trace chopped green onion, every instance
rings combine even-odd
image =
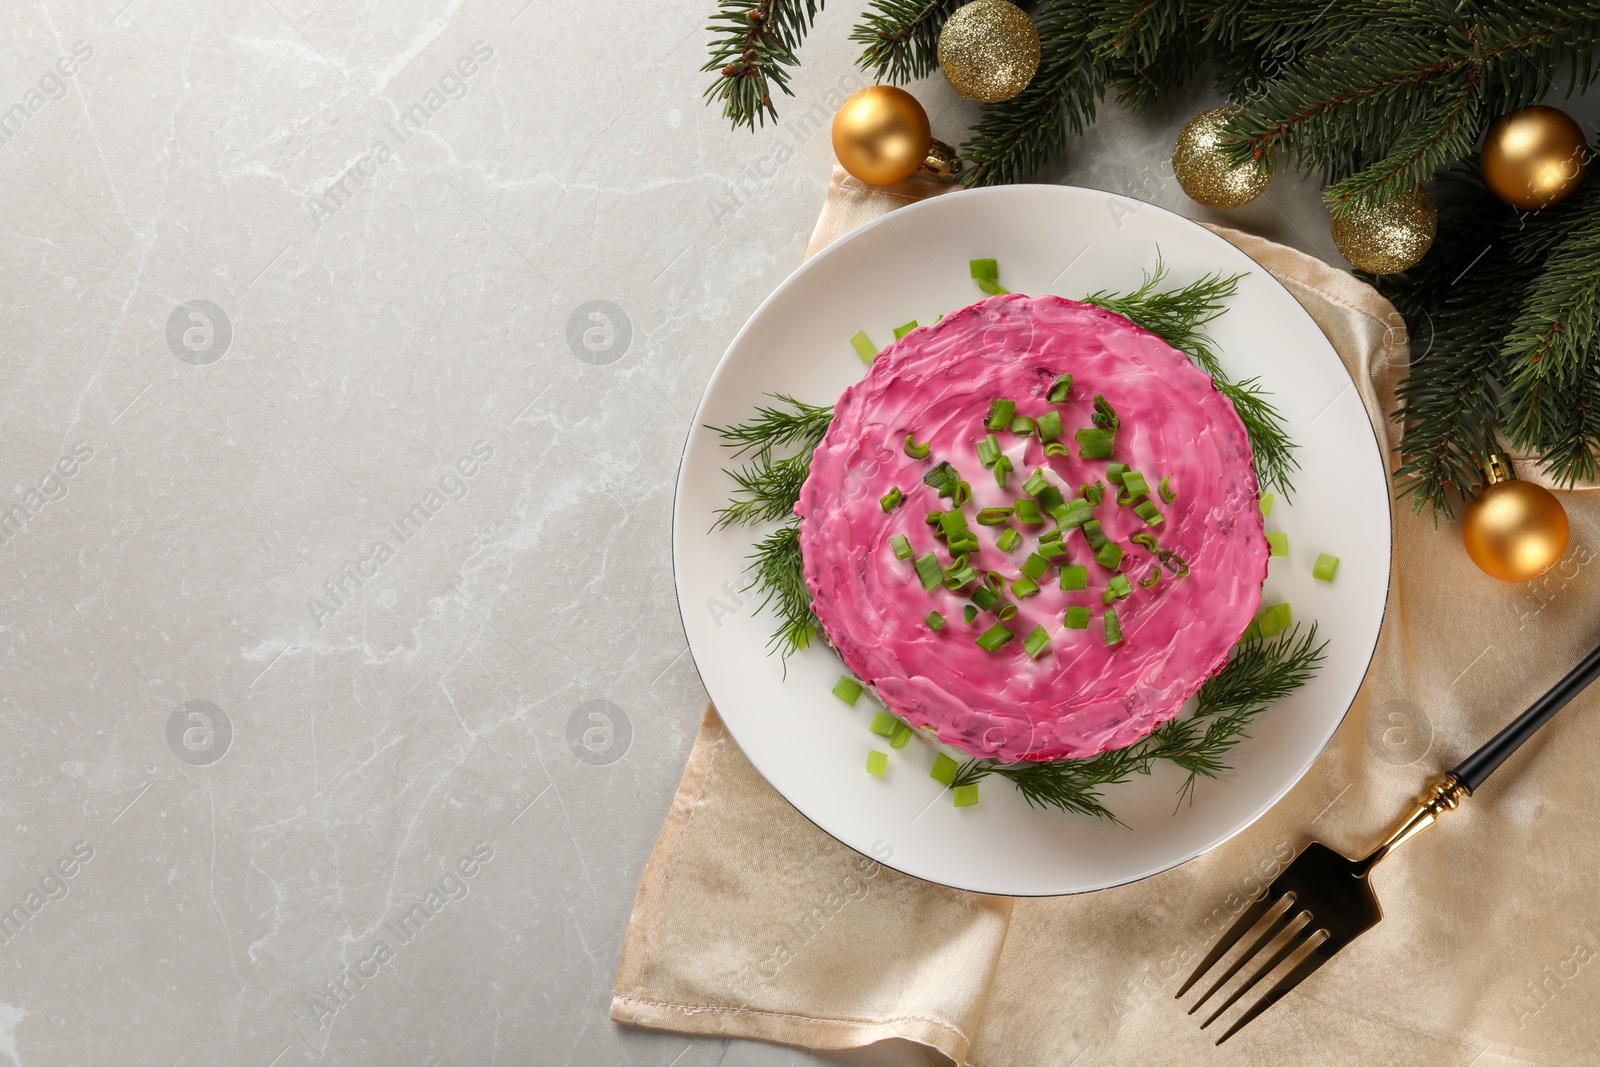
[[[847,675],[842,675],[832,690],[833,694],[848,705],[855,706],[863,690],[862,685],[856,680]]]
[[[1047,392],[1047,400],[1053,403],[1060,403],[1065,401],[1073,386],[1073,374],[1067,373],[1058,377]]]
[[[1187,563],[1175,553],[1165,549],[1158,551],[1158,559],[1167,570],[1173,573],[1175,577],[1183,577],[1187,575],[1190,569]]]
[[[1079,447],[1079,457],[1086,459],[1106,459],[1113,453],[1113,434],[1105,429],[1080,429],[1075,432],[1075,438]]]
[[[1001,592],[1005,586],[1005,580],[1004,575],[998,572],[992,571],[985,574],[984,579],[984,583],[986,587],[997,593]]]
[[[938,509],[935,509],[929,512],[925,520],[926,524],[934,528],[936,535],[942,536],[941,521],[944,512]]]
[[[1135,497],[1147,494],[1150,490],[1142,473],[1138,471],[1129,471],[1123,475],[1121,480],[1124,491],[1131,496]]]
[[[1059,528],[1046,530],[1039,535],[1039,542],[1041,546],[1051,542],[1060,543],[1063,538],[1063,532]]]
[[[1108,646],[1114,646],[1123,643],[1123,635],[1117,610],[1113,607],[1107,607],[1103,619],[1105,641]]]
[[[1061,418],[1059,412],[1051,410],[1039,415],[1035,421],[1035,429],[1042,442],[1050,442],[1061,436],[1063,429]]]
[[[916,560],[915,567],[917,573],[925,591],[931,591],[939,587],[943,580],[943,574],[941,566],[935,553],[930,551]]]
[[[920,444],[915,443],[914,434],[908,433],[905,438],[904,453],[910,457],[916,459],[923,459],[928,456],[931,448],[931,442]]]
[[[977,620],[979,613],[978,609],[974,606],[970,604],[964,607],[963,612],[963,618],[967,625],[973,625]]]
[[[1016,636],[1006,626],[996,623],[977,638],[975,642],[978,646],[991,653],[997,651]]]
[[[1023,485],[1023,491],[1031,496],[1035,496],[1050,484],[1044,474],[1043,468],[1036,468]]]
[[[925,623],[930,630],[937,632],[941,630],[945,627],[946,623],[944,616],[937,611],[931,611],[925,618]]]
[[[1083,565],[1072,565],[1060,567],[1060,589],[1065,590],[1082,590],[1087,588],[1087,568]]]
[[[1169,483],[1170,479],[1169,476],[1163,476],[1160,481],[1158,488],[1159,495],[1163,503],[1170,505],[1176,498],[1176,492],[1170,488]]]
[[[1270,548],[1270,555],[1274,557],[1288,557],[1288,533],[1281,531],[1268,531],[1266,535]]]
[[[1244,637],[1258,637],[1264,639],[1273,637],[1292,626],[1292,609],[1288,603],[1266,607],[1256,615],[1252,622],[1246,629]]]
[[[1275,497],[1272,493],[1262,494],[1259,500],[1259,506],[1261,514],[1265,517],[1270,515],[1273,508]]]
[[[1120,563],[1124,555],[1124,550],[1120,545],[1108,542],[1097,550],[1094,557],[1097,562],[1109,569],[1115,569]]]
[[[978,609],[985,611],[993,609],[1000,604],[1002,599],[998,592],[991,588],[985,583],[976,588],[971,595],[972,604]]]
[[[1104,533],[1098,520],[1089,520],[1083,524],[1082,528],[1091,549],[1097,551],[1108,543],[1108,539]]]
[[[1126,598],[1131,595],[1132,587],[1127,575],[1115,574],[1109,581],[1106,589],[1102,595],[1102,604],[1110,604],[1113,600]]]
[[[876,735],[887,737],[891,736],[899,723],[898,718],[886,711],[878,711],[874,716],[869,725],[869,731]]]
[[[1158,525],[1163,521],[1163,517],[1154,502],[1147,499],[1133,506],[1133,511],[1150,526]]]
[[[961,764],[943,752],[937,754],[929,776],[947,787],[952,785]]]
[[[987,431],[994,432],[1006,430],[1015,411],[1015,402],[1007,399],[994,399],[991,404],[985,424]]]
[[[1034,500],[1023,498],[1019,498],[1014,501],[1014,516],[1018,522],[1029,525],[1038,525],[1044,523],[1039,504]]]
[[[1314,578],[1326,582],[1332,582],[1340,561],[1338,557],[1321,552],[1314,563],[1313,574]]]
[[[1021,544],[1022,538],[1018,531],[1010,527],[1006,527],[997,538],[996,545],[1001,551],[1011,552]]]
[[[1029,435],[1035,432],[1035,423],[1033,418],[1025,416],[1016,416],[1011,419],[1008,427],[1011,433],[1019,435]]]
[[[996,481],[1000,488],[1005,488],[1007,474],[1013,469],[1013,465],[1009,457],[1003,454],[996,459],[993,468]]]
[[[867,772],[875,776],[885,777],[888,765],[888,754],[878,750],[870,750],[867,755],[866,768]]]
[[[989,526],[1002,525],[1010,519],[1013,513],[1012,507],[991,507],[982,509],[978,512],[976,517],[979,524]]]
[[[959,808],[975,806],[979,803],[979,783],[970,783],[965,785],[955,786],[952,790],[953,806]]]
[[[1010,590],[1019,599],[1024,599],[1036,595],[1040,592],[1040,588],[1034,580],[1025,575],[1010,583]]]
[[[1098,480],[1094,482],[1080,485],[1079,492],[1081,498],[1092,507],[1098,506],[1102,502],[1105,486]]]
[[[1030,657],[1036,659],[1049,647],[1050,641],[1048,632],[1041,626],[1036,626],[1024,641],[1024,649]]]
[[[972,259],[969,264],[971,276],[977,283],[980,290],[989,295],[1002,295],[1010,292],[998,284],[998,270],[997,261],[993,259]]]
[[[1144,547],[1153,553],[1158,551],[1160,548],[1159,542],[1154,535],[1148,532],[1140,532],[1133,535],[1130,540],[1134,543]]]
[[[1038,552],[1048,560],[1053,561],[1064,558],[1068,555],[1068,550],[1064,544],[1058,540],[1051,540],[1041,539],[1038,546]]]
[[[958,591],[978,579],[977,573],[971,566],[963,565],[959,567],[953,567],[945,573],[942,580],[945,588],[952,591]]]
[[[963,530],[947,538],[947,544],[952,552],[967,553],[979,551],[980,545],[976,537],[971,531]]]
[[[970,502],[972,493],[970,484],[963,480],[958,483],[952,499],[956,507],[961,507]]]
[[[1051,513],[1064,503],[1064,499],[1060,490],[1052,485],[1048,485],[1033,495],[1040,509],[1046,513]]]
[[[997,438],[992,434],[988,434],[983,438],[979,439],[975,444],[975,452],[981,463],[985,468],[992,467],[1001,454]]]
[[[897,750],[903,749],[912,737],[913,730],[907,723],[900,722],[890,740],[890,747]]]
[[[1093,512],[1089,502],[1076,496],[1071,501],[1067,501],[1059,508],[1055,509],[1052,513],[1060,529],[1067,530],[1081,526],[1093,520]]]
[[[912,320],[900,326],[894,328],[894,336],[897,341],[919,326],[917,320]]]
[[[1153,564],[1150,570],[1146,577],[1139,580],[1138,585],[1143,589],[1149,589],[1155,586],[1159,582],[1162,572],[1160,567]]]
[[[1082,630],[1087,629],[1091,614],[1089,606],[1073,605],[1066,609],[1064,617],[1065,628]]]
[[[1021,573],[1028,578],[1036,580],[1044,575],[1049,566],[1049,561],[1037,552],[1030,555],[1020,566]]]
[[[941,514],[939,520],[940,527],[947,539],[954,536],[958,536],[968,529],[966,517],[963,512],[953,510]]]
[[[1107,481],[1113,484],[1120,485],[1126,472],[1130,469],[1126,463],[1115,462],[1107,465],[1106,475]]]
[[[1044,454],[1048,457],[1061,457],[1070,458],[1072,454],[1070,446],[1062,441],[1053,440],[1045,444],[1044,449]]]
[[[1114,430],[1120,426],[1120,420],[1111,406],[1101,394],[1095,394],[1093,399],[1095,410],[1092,420],[1096,426]]]
[[[914,550],[910,544],[909,539],[904,535],[896,535],[891,537],[889,543],[897,560],[903,560],[911,558],[914,554]]]
[[[896,508],[903,501],[903,494],[899,487],[891,487],[888,493],[884,494],[880,499],[880,505],[885,513],[889,512]]]
[[[999,610],[995,613],[997,618],[1002,622],[1008,621],[1012,618],[1015,617],[1019,610],[1018,605],[1011,603],[1006,603],[1001,606]]]
[[[952,496],[961,479],[957,470],[946,461],[942,461],[923,475],[923,482],[937,490],[940,497]]]
[[[870,339],[863,329],[850,338],[850,343],[853,348],[863,363],[869,364],[873,362],[878,352],[878,348]]]

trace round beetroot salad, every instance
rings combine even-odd
[[[1006,761],[1086,757],[1134,743],[1168,720],[1221,667],[1259,606],[1269,554],[1248,438],[1239,417],[1208,376],[1159,337],[1108,311],[1057,296],[987,298],[910,333],[880,353],[863,380],[843,392],[796,504],[805,577],[822,630],[845,663],[895,714],[969,754]]]

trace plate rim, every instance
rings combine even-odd
[[[1389,610],[1394,578],[1394,499],[1385,449],[1362,401],[1363,420],[1383,476],[1385,513],[1384,548],[1387,559],[1382,610],[1351,697],[1314,752],[1258,809],[1234,828],[1168,864],[1123,881],[1054,892],[999,892],[955,885],[909,871],[884,858],[867,853],[828,831],[776,786],[745,747],[712,696],[693,646],[685,606],[677,532],[683,503],[685,467],[705,405],[733,353],[760,315],[804,274],[855,237],[882,226],[894,228],[892,218],[926,210],[948,201],[1012,194],[1018,190],[1056,190],[1095,194],[1154,211],[1173,219],[1255,264],[1268,282],[1282,292],[1326,344],[1359,395],[1359,385],[1331,340],[1293,293],[1268,268],[1209,227],[1174,210],[1119,193],[1087,187],[1049,183],[1025,182],[995,186],[953,190],[893,208],[845,233],[796,266],[753,309],[730,340],[704,384],[679,459],[674,481],[672,517],[669,532],[675,601],[688,650],[707,697],[727,733],[766,784],[794,810],[835,843],[916,880],[958,891],[1023,899],[1047,899],[1103,892],[1144,882],[1213,852],[1256,824],[1303,780],[1343,727],[1370,673]]]

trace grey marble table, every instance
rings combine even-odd
[[[700,101],[706,0],[583,5],[542,0],[401,0],[389,4],[75,0],[8,4],[0,93],[0,213],[4,220],[0,465],[9,484],[0,514],[0,800],[0,1065],[294,1065],[923,1063],[909,1045],[836,1056],[627,1030],[606,1019],[619,945],[640,874],[691,744],[705,698],[674,606],[668,533],[677,461],[705,380],[743,319],[799,261],[830,174],[826,123],[734,133]],[[1153,115],[1109,111],[1045,179],[1112,189],[1192,212],[1165,163],[1177,127],[1212,97],[1202,88]],[[1231,221],[1328,257],[1334,254],[1315,186],[1287,177]],[[846,4],[819,22],[788,113],[857,86]],[[974,112],[936,77],[918,89],[942,135],[955,140]]]

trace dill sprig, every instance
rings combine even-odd
[[[778,460],[756,460],[742,468],[724,471],[735,481],[737,487],[730,496],[730,504],[716,513],[718,517],[714,527],[719,529],[734,525],[753,525],[761,522],[781,520],[791,513],[809,471],[811,453],[806,451]]]
[[[1008,779],[1032,807],[1049,807],[1121,823],[1103,801],[1103,789],[1126,782],[1136,774],[1148,774],[1159,761],[1167,761],[1189,772],[1179,790],[1179,803],[1191,801],[1198,777],[1215,777],[1229,769],[1227,754],[1249,735],[1249,727],[1266,708],[1311,680],[1323,658],[1326,642],[1318,643],[1315,623],[1302,637],[1299,625],[1272,641],[1252,637],[1236,645],[1228,664],[1200,689],[1194,714],[1171,720],[1134,745],[1081,759],[1002,764],[985,760],[969,759],[958,770],[954,785],[972,784],[992,774]]]
[[[781,623],[768,642],[769,654],[776,651],[785,661],[791,653],[807,646],[817,627],[812,608],[812,596],[803,578],[803,562],[798,539],[798,519],[776,529],[756,543],[748,559],[747,573],[749,580],[744,590],[757,590],[763,597],[757,611],[773,607]]]
[[[1119,315],[1155,334],[1194,360],[1214,381],[1219,391],[1232,403],[1245,428],[1252,447],[1257,478],[1263,488],[1293,492],[1292,475],[1299,466],[1283,419],[1255,378],[1236,383],[1226,377],[1205,327],[1227,310],[1225,301],[1235,294],[1242,274],[1226,276],[1214,272],[1180,288],[1160,289],[1167,270],[1159,255],[1155,266],[1138,289],[1124,295],[1100,291],[1085,297],[1083,301]]]
[[[807,404],[787,394],[769,394],[780,406],[757,406],[755,417],[745,422],[725,427],[710,427],[738,457],[754,452],[757,460],[769,460],[774,449],[795,445],[808,454],[817,447],[833,417],[833,407]]]

